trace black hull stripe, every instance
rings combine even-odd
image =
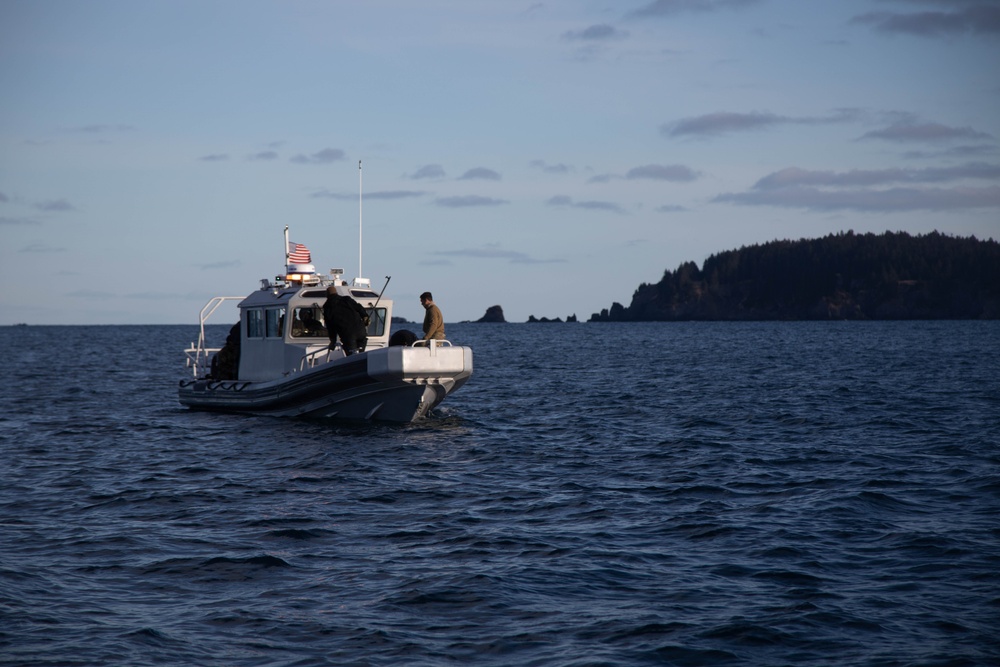
[[[279,411],[351,390],[384,383],[368,376],[366,359],[355,361],[336,365],[318,372],[295,378],[277,385],[263,388],[256,388],[254,382],[246,383],[237,381],[220,383],[201,380],[181,384],[178,397],[182,403],[196,408],[226,411]]]

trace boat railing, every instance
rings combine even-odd
[[[184,351],[186,356],[186,366],[192,369],[193,377],[197,379],[205,375],[210,368],[212,356],[222,349],[206,347],[205,325],[208,320],[225,301],[241,301],[247,297],[238,296],[220,296],[211,298],[202,309],[199,318],[199,335],[197,343],[192,342]]]
[[[413,343],[413,347],[423,346],[427,346],[433,349],[439,346],[452,346],[451,342],[445,339],[431,339],[429,340],[418,340]]]
[[[418,340],[413,343],[413,347],[429,347],[430,356],[436,356],[437,347],[452,347],[452,343],[445,339],[431,339],[429,340]]]
[[[298,373],[328,362],[331,360],[331,355],[343,356],[342,350],[339,346],[332,349],[326,345],[315,349],[306,351],[301,358],[298,367]],[[420,340],[416,341],[411,345],[414,347],[430,347],[432,356],[437,347],[442,346],[452,347],[454,345],[450,341],[446,340]],[[375,349],[383,347],[379,345],[370,347],[369,349]]]
[[[298,371],[300,372],[326,362],[330,361],[330,356],[334,351],[327,346],[323,346],[306,352],[300,360]]]

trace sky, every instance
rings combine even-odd
[[[320,272],[336,267],[364,276],[396,301],[396,315],[421,322],[420,292],[431,291],[449,323],[477,319],[497,304],[510,322],[575,315],[582,321],[617,301],[627,306],[639,284],[659,282],[664,271],[742,246],[832,234],[898,231],[1000,239],[1000,0],[480,0],[368,0],[0,0],[0,324],[190,324],[212,295],[244,296],[283,271],[285,225],[292,241],[307,245]]]

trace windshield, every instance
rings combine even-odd
[[[293,314],[291,326],[291,334],[293,338],[304,337],[327,337],[327,331],[323,321],[322,309],[319,307],[298,307],[293,310]]]
[[[367,329],[367,335],[370,337],[384,336],[386,329],[386,319],[387,309],[381,307],[370,311],[369,322]]]

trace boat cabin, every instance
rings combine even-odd
[[[333,281],[324,280],[309,284],[272,284],[264,279],[261,289],[251,294],[239,303],[241,333],[238,379],[248,381],[266,381],[288,376],[326,360],[345,356],[339,344],[335,350],[328,349],[330,343],[323,315],[328,286],[335,285],[339,295],[352,298],[371,312],[367,333],[367,349],[388,347],[392,300],[382,299],[363,281],[356,280],[352,286],[335,276]]]

